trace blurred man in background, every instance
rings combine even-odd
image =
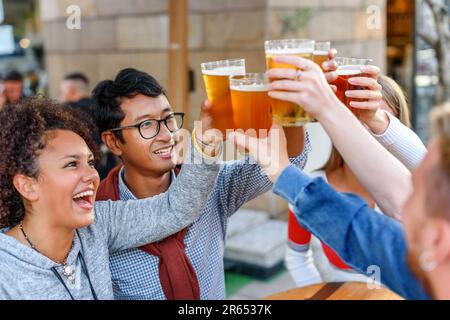
[[[7,72],[3,80],[3,84],[0,84],[0,108],[4,107],[5,105],[12,104],[19,102],[24,97],[23,90],[23,76],[17,71],[14,70]]]
[[[80,72],[76,72],[67,75],[63,80],[60,85],[60,101],[75,107],[85,108],[90,109],[93,103],[90,97],[89,84],[89,80],[87,76]]]
[[[100,138],[97,132],[97,129],[93,120],[94,101],[90,98],[89,85],[89,79],[82,73],[77,72],[66,75],[60,85],[60,91],[59,100],[64,103],[69,107],[70,107],[77,117],[82,119],[84,122],[88,122],[89,127],[95,140],[96,140],[99,145],[101,142]]]

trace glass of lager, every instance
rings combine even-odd
[[[351,108],[350,103],[352,101],[357,101],[357,99],[351,99],[346,97],[345,92],[351,90],[363,90],[366,88],[352,85],[347,81],[353,77],[365,77],[369,76],[361,71],[361,67],[365,66],[370,64],[373,60],[369,59],[345,58],[341,57],[337,57],[335,60],[338,66],[337,72],[338,78],[335,83],[337,90],[336,94],[343,104],[345,104],[356,116],[357,110]]]
[[[272,125],[272,116],[270,110],[270,102],[268,94],[268,80],[266,74],[256,73],[252,73],[242,76],[234,76],[230,77],[230,84],[233,114],[235,128],[242,131],[246,134],[257,137],[266,136]]]
[[[267,69],[280,68],[284,68],[297,69],[297,67],[287,64],[273,62],[273,56],[286,55],[294,55],[308,59],[312,59],[316,41],[307,39],[292,39],[290,40],[274,40],[265,42],[265,49],[267,65]],[[289,127],[302,126],[309,122],[313,122],[314,118],[304,111],[302,107],[293,103],[274,99],[270,99],[272,112],[274,121],[283,126]]]
[[[211,112],[213,120],[213,127],[220,130],[225,136],[227,128],[233,130],[234,126],[229,83],[229,77],[236,75],[245,75],[245,59],[237,59],[235,60],[226,60],[203,63],[201,64],[202,72],[208,99],[212,104]]]
[[[314,51],[313,56],[313,61],[317,64],[323,69],[322,64],[326,61],[328,60],[328,54],[331,48],[331,43],[329,42],[316,42]]]

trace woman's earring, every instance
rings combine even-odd
[[[436,269],[437,265],[438,264],[434,261],[430,261],[429,257],[429,253],[426,251],[420,255],[419,262],[419,264],[423,271],[428,272],[430,272]]]

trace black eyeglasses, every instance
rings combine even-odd
[[[107,130],[113,132],[121,131],[121,130],[133,128],[137,128],[141,136],[145,139],[151,139],[158,135],[160,131],[161,126],[161,122],[163,122],[169,131],[173,133],[177,131],[182,127],[185,113],[173,113],[165,118],[160,120],[154,119],[147,119],[140,122],[136,124],[118,128]]]

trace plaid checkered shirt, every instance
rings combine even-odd
[[[200,296],[202,300],[220,300],[226,298],[223,257],[225,248],[225,242],[228,218],[247,202],[271,190],[273,185],[258,165],[250,163],[250,158],[244,160],[228,162],[223,165],[218,175],[215,187],[210,194],[207,203],[200,218],[190,226],[184,240],[186,246],[185,251],[196,272],[200,289]],[[126,300],[166,300],[159,280],[158,257],[146,253],[137,248],[118,252],[110,256],[110,263],[115,299]],[[302,169],[305,165],[311,148],[308,134],[307,133],[305,150],[297,157],[290,159],[292,163]],[[127,187],[123,180],[123,167],[119,174],[119,191],[121,200],[136,200],[136,198]],[[176,177],[172,173],[172,181]]]

